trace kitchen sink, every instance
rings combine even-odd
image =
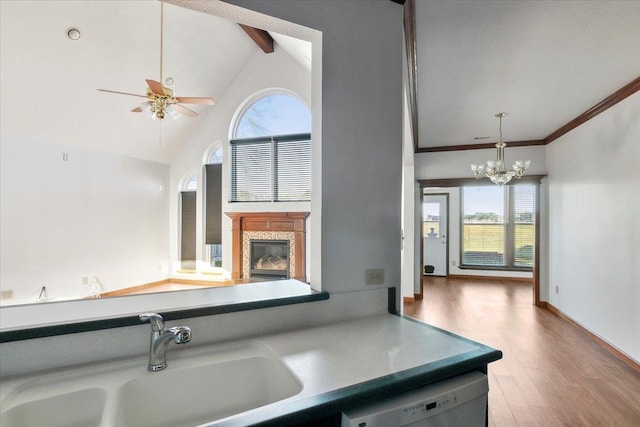
[[[192,426],[226,417],[284,399],[300,392],[302,387],[295,377],[276,359],[268,357],[259,356],[236,360],[230,360],[192,368],[167,370],[132,380],[123,385],[119,391],[118,419],[123,421],[125,426],[170,426],[175,427]]]
[[[104,389],[90,388],[60,395],[52,396],[26,402],[15,406],[0,415],[0,419],[2,427],[47,426],[86,427],[100,426],[105,401],[107,393]],[[26,392],[32,392],[29,388]],[[17,398],[21,397],[19,393]]]
[[[5,427],[23,426],[90,427],[146,427],[165,426],[170,427],[193,426],[217,420],[291,397],[302,391],[302,384],[275,355],[257,341],[194,348],[177,351],[171,357],[165,370],[154,372],[147,371],[147,357],[129,359],[63,371],[45,373],[27,382],[3,382],[3,388],[0,392],[0,426]]]

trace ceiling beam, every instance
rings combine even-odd
[[[274,52],[274,40],[268,32],[264,30],[241,24],[238,24],[260,48],[266,54]]]

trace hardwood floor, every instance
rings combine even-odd
[[[576,327],[545,309],[533,306],[531,285],[525,282],[458,279],[424,277],[424,300],[404,304],[404,314],[499,349],[503,352],[503,359],[489,365],[489,425],[493,427],[536,426],[640,426],[640,374],[595,343]]]

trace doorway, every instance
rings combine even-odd
[[[533,305],[540,306],[542,305],[540,297],[540,236],[540,217],[541,213],[540,206],[540,193],[541,181],[544,175],[529,175],[519,179],[518,184],[528,184],[535,185],[534,218],[534,239],[532,251],[533,261],[532,271],[533,279],[533,291],[532,293]],[[479,181],[474,178],[454,178],[450,179],[432,179],[418,180],[420,187],[420,193],[416,198],[416,206],[420,201],[424,201],[424,191],[428,189],[438,189],[434,191],[445,191],[451,188],[461,188],[467,186],[472,186],[485,185],[492,186],[493,184],[487,180]],[[420,239],[420,260],[424,260],[424,239]],[[423,287],[420,285],[420,292],[415,294],[415,299],[420,301],[423,297]],[[416,216],[422,216],[424,212],[416,212]],[[425,276],[420,273],[421,280]],[[435,195],[441,193],[430,193]]]
[[[448,214],[449,194],[444,193],[442,194],[425,194],[422,198],[422,222],[421,227],[422,249],[422,276],[437,276],[446,277],[448,274],[449,235],[448,224]]]

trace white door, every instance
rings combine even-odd
[[[447,255],[448,251],[447,234],[447,209],[448,195],[444,194],[436,195],[423,195],[423,222],[422,226],[423,248],[423,275],[447,276]]]

